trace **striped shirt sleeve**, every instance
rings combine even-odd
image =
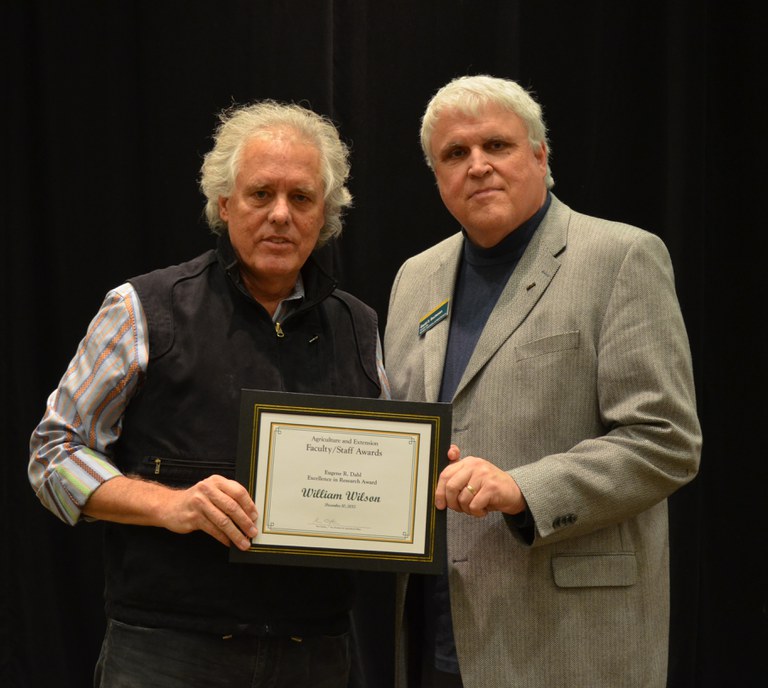
[[[100,309],[92,321],[57,389],[48,398],[45,415],[33,433],[30,442],[29,480],[38,497],[44,505],[64,522],[73,525],[81,519],[83,507],[94,490],[107,480],[121,474],[111,459],[111,447],[120,435],[124,411],[136,391],[147,368],[148,350],[144,313],[137,295],[131,284],[124,284],[108,293]]]

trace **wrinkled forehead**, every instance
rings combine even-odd
[[[443,110],[435,121],[431,134],[430,145],[434,153],[435,146],[443,144],[452,139],[462,140],[467,137],[474,138],[478,137],[486,139],[501,137],[506,139],[510,136],[528,136],[528,130],[522,118],[514,111],[492,103],[477,107],[469,108],[452,108]]]
[[[254,151],[264,152],[264,143],[269,144],[268,149],[273,154],[281,150],[288,160],[300,152],[300,157],[304,162],[311,161],[310,168],[319,175],[319,184],[323,185],[322,168],[322,151],[317,142],[304,132],[288,125],[279,125],[263,127],[254,131],[244,138],[237,155],[233,159],[234,164],[232,169],[233,181],[241,171],[244,164]]]

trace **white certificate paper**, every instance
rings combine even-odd
[[[248,553],[232,548],[230,558],[239,561],[430,572],[438,572],[444,565],[444,513],[435,511],[433,499],[438,474],[445,462],[450,425],[450,406],[445,404],[421,404],[365,399],[244,390],[237,476],[249,490],[259,511],[258,532]]]

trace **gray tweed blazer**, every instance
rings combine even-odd
[[[453,512],[448,513],[448,563],[455,634],[464,688],[538,687],[543,688],[666,686],[669,606],[667,496],[696,476],[701,446],[687,336],[675,292],[672,265],[662,240],[642,229],[577,214],[554,197],[549,210],[493,310],[454,396],[452,438],[463,454],[484,457],[510,473],[521,488],[536,525],[531,538],[499,512],[480,519]],[[385,339],[385,357],[394,399],[437,401],[450,322],[447,318],[420,336],[419,321],[452,295],[463,239],[457,234],[404,263],[393,282]],[[409,644],[406,633],[397,640],[402,655]],[[397,685],[406,685],[400,669]]]

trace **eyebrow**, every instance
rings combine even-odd
[[[248,191],[274,188],[275,184],[271,181],[255,180],[246,184],[245,187]],[[317,194],[318,192],[317,187],[300,184],[301,185],[294,186],[290,188],[290,193],[298,192],[306,195]]]
[[[466,146],[464,142],[454,140],[454,141],[449,142],[442,146],[438,149],[437,154],[439,156],[447,152],[456,148],[460,148]]]
[[[507,141],[515,138],[513,136],[499,132],[492,132],[482,137],[482,143],[486,143],[490,141]],[[467,146],[466,139],[460,138],[458,139],[451,140],[440,148],[438,152],[452,148]]]

